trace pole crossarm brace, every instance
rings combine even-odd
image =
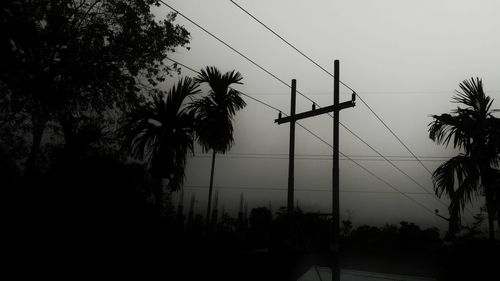
[[[351,101],[344,102],[339,104],[337,109],[335,105],[333,105],[305,112],[300,113],[292,116],[288,116],[276,119],[275,118],[275,123],[281,124],[299,120],[327,113],[332,112],[336,110],[340,110],[355,106],[355,102],[351,100]]]

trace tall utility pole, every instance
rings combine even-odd
[[[294,159],[295,137],[295,120],[291,120],[290,123],[289,149],[289,162],[288,185],[288,197],[287,204],[288,216],[290,220],[293,216],[294,208],[293,204],[294,200]],[[296,106],[296,79],[292,79],[291,96],[291,105],[290,116],[295,116]]]
[[[343,109],[355,106],[355,94],[353,93],[351,101],[339,103],[339,85],[340,81],[339,60],[334,60],[334,104],[330,106],[317,109],[313,106],[313,110],[297,114],[295,112],[296,79],[292,80],[292,93],[291,114],[287,117],[280,117],[274,121],[279,124],[290,122],[290,139],[289,172],[288,201],[288,212],[293,214],[293,199],[294,145],[295,133],[294,126],[296,121],[302,119],[334,111],[333,134],[333,158],[332,181],[332,238],[331,249],[333,253],[332,268],[332,280],[336,281],[340,281],[340,272],[338,255],[339,253],[339,177],[339,112]]]
[[[333,136],[333,157],[332,180],[332,221],[333,225],[332,242],[333,261],[332,266],[332,281],[340,281],[339,251],[339,223],[340,225],[339,206],[340,201],[339,198],[339,111],[338,107],[339,103],[339,83],[340,79],[339,66],[339,60],[334,60],[334,105]]]

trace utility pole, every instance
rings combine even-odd
[[[294,200],[294,159],[295,137],[295,120],[290,120],[290,125],[289,148],[289,162],[288,185],[288,197],[287,204],[288,216],[290,220],[292,219],[294,210],[293,202]],[[292,79],[291,96],[291,105],[290,116],[295,116],[296,106],[296,79]]]
[[[331,249],[333,253],[332,266],[332,281],[340,281],[340,275],[339,260],[338,256],[339,252],[339,179],[339,114],[340,110],[355,106],[355,94],[353,93],[351,101],[339,103],[339,86],[340,82],[339,75],[339,60],[334,60],[334,105],[316,109],[314,103],[311,111],[295,114],[295,104],[296,82],[294,78],[292,81],[292,95],[291,114],[287,117],[282,117],[280,112],[279,118],[275,120],[276,123],[281,124],[290,122],[290,139],[289,172],[288,201],[288,212],[293,214],[293,176],[294,146],[295,133],[294,126],[296,121],[302,119],[312,117],[334,111],[333,134],[333,157],[332,180],[332,238]]]
[[[339,60],[334,60],[334,106],[336,109],[334,110],[333,131],[333,155],[332,188],[332,221],[333,225],[332,246],[333,257],[332,272],[332,281],[340,281],[339,251],[339,218],[340,220],[339,211],[339,140],[339,111],[338,107],[339,103],[339,83],[340,79],[339,66]]]

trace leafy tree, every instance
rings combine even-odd
[[[457,91],[457,95],[453,98],[453,102],[463,104],[465,108],[458,107],[449,114],[433,115],[433,120],[429,125],[429,137],[437,143],[447,146],[451,143],[454,148],[462,149],[463,152],[444,163],[433,174],[433,180],[436,194],[440,197],[445,193],[451,201],[449,208],[450,218],[450,233],[457,232],[460,219],[460,214],[468,203],[476,196],[481,195],[485,196],[488,215],[489,237],[494,240],[494,220],[498,206],[495,206],[495,196],[499,196],[499,190],[495,183],[499,176],[498,165],[500,161],[498,147],[500,121],[492,115],[493,111],[491,107],[493,100],[484,93],[481,79],[472,79],[463,81],[460,85],[461,91]]]
[[[0,12],[0,103],[7,112],[2,115],[7,117],[5,124],[11,119],[20,122],[22,126],[30,132],[31,146],[26,162],[25,173],[29,175],[34,173],[44,134],[48,126],[52,123],[61,128],[65,142],[73,140],[71,133],[83,117],[92,117],[98,120],[113,120],[112,113],[127,111],[130,106],[141,100],[140,92],[155,86],[162,81],[170,71],[179,69],[165,64],[165,58],[179,46],[185,46],[189,41],[189,33],[181,26],[174,24],[175,14],[169,14],[164,20],[158,21],[150,11],[152,5],[159,5],[158,0],[55,0],[43,1],[14,0],[2,2]]]
[[[217,68],[212,66],[202,70],[195,80],[200,83],[207,83],[210,89],[207,96],[193,102],[191,107],[196,117],[196,126],[197,138],[204,151],[212,150],[212,160],[207,211],[207,224],[211,218],[209,218],[212,196],[215,161],[216,153],[225,153],[230,149],[234,141],[233,136],[233,128],[232,123],[235,113],[247,105],[240,96],[240,92],[230,87],[233,84],[240,84],[243,78],[239,72],[232,71],[222,74]]]
[[[152,96],[152,100],[141,104],[127,115],[124,122],[123,132],[125,137],[124,147],[130,151],[133,157],[146,160],[152,177],[155,182],[155,193],[157,208],[161,207],[163,192],[162,179],[166,179],[168,188],[173,191],[179,190],[183,183],[185,175],[184,171],[187,153],[193,152],[194,132],[194,115],[188,111],[186,100],[199,92],[198,85],[190,77],[182,79],[166,93],[158,91]]]

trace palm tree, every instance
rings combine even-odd
[[[436,194],[440,197],[445,194],[452,200],[449,207],[450,217],[450,233],[456,232],[460,219],[460,213],[465,207],[466,203],[470,203],[474,197],[481,195],[485,196],[488,215],[489,235],[490,239],[494,240],[494,220],[497,207],[494,202],[495,194],[499,194],[495,189],[495,182],[498,177],[499,171],[494,168],[498,166],[500,160],[498,152],[499,122],[492,114],[491,105],[494,100],[484,94],[481,79],[472,79],[463,81],[460,85],[461,91],[456,91],[456,95],[452,102],[463,104],[465,108],[458,107],[449,114],[433,115],[434,120],[429,124],[429,137],[437,143],[448,146],[451,142],[454,148],[460,148],[463,152],[444,163],[433,174],[433,180]]]
[[[163,179],[167,180],[166,187],[173,191],[179,190],[184,182],[186,158],[188,152],[194,152],[194,116],[189,112],[186,100],[199,92],[198,85],[192,78],[187,77],[182,79],[166,93],[156,90],[152,93],[152,100],[140,105],[125,118],[124,132],[125,138],[124,147],[130,152],[133,157],[147,161],[153,183],[156,206],[161,215],[163,190]]]
[[[236,112],[247,105],[240,96],[240,92],[230,87],[233,84],[240,84],[243,78],[239,72],[231,71],[223,74],[215,67],[206,67],[206,69],[202,69],[195,81],[199,83],[207,83],[210,89],[207,96],[192,103],[191,109],[196,117],[196,126],[197,138],[204,152],[212,150],[212,160],[206,220],[208,225],[210,221],[210,212],[212,196],[215,161],[216,153],[224,153],[228,151],[234,142],[232,121]]]

